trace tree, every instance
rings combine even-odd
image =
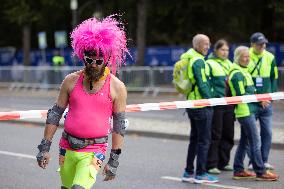
[[[36,14],[35,10],[31,9],[31,7],[28,1],[22,0],[13,0],[7,2],[8,6],[6,12],[6,14],[10,22],[16,24],[22,28],[22,40],[24,56],[24,65],[28,66],[30,61],[30,35],[31,37],[30,30],[30,25],[38,20],[40,15]]]
[[[284,41],[284,36],[282,32],[284,28],[284,1],[274,0],[216,0],[213,2],[210,0],[180,0],[176,2],[171,0],[140,0],[136,1],[132,0],[117,1],[97,0],[78,0],[80,14],[78,18],[79,22],[91,17],[99,3],[104,17],[116,13],[122,15],[122,19],[125,24],[130,47],[137,47],[138,51],[137,62],[140,66],[144,64],[143,57],[145,50],[145,46],[162,45],[189,45],[193,36],[197,33],[203,33],[209,35],[213,44],[218,38],[225,38],[232,43],[248,42],[250,35],[254,32],[259,31],[264,33],[270,42],[277,42]],[[47,31],[47,40],[49,47],[53,47],[53,32],[57,30],[64,30],[69,33],[72,29],[71,22],[70,0],[0,0],[1,5],[0,10],[0,26],[5,29],[0,30],[0,35],[5,37],[0,38],[0,46],[14,46],[19,47],[20,39],[16,34],[23,33],[27,35],[23,44],[27,44],[31,36],[31,48],[37,48],[37,38],[33,37],[39,31]],[[25,45],[24,49],[28,49],[30,45]]]
[[[51,25],[50,24],[46,18],[50,15],[51,12],[48,12],[47,15],[43,15],[49,7],[55,6],[59,5],[56,0],[40,0],[36,1],[32,0],[6,0],[5,14],[7,19],[10,23],[15,24],[21,28],[22,30],[22,45],[23,49],[24,59],[23,61],[25,66],[29,66],[30,64],[30,59],[31,37],[31,27],[36,25],[40,25],[42,23],[46,23],[44,27],[48,27]]]
[[[137,32],[136,36],[137,42],[137,54],[136,65],[141,66],[145,65],[144,64],[144,59],[146,40],[146,29],[147,7],[148,1],[146,0],[138,0],[137,7],[137,15],[138,13],[137,20]]]

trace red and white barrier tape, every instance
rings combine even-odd
[[[178,101],[168,102],[150,103],[138,104],[126,105],[126,112],[135,112],[155,110],[167,110],[171,109],[190,108],[205,106],[227,105],[244,103],[257,102],[269,100],[279,100],[284,99],[284,92],[278,92],[274,93],[260,94],[254,95],[250,95],[230,97],[220,98],[216,98],[197,100]],[[30,110],[28,111],[18,111],[4,112],[0,112],[0,120],[12,120],[38,118],[45,118],[48,110]]]

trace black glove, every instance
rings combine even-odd
[[[121,153],[121,149],[112,149],[110,155],[110,157],[107,164],[108,168],[105,173],[107,177],[115,177],[117,169],[119,165],[118,158],[119,160],[119,156]]]
[[[119,155],[114,153],[115,152],[111,152],[110,155],[110,157],[107,164],[109,168],[106,172],[106,175],[110,176],[114,176],[116,175],[117,167],[119,166],[119,162],[118,161]]]
[[[39,152],[36,157],[37,159],[38,165],[43,168],[47,168],[46,167],[48,164],[50,157],[49,153],[50,147],[52,142],[46,139],[42,139],[41,143],[39,144],[41,145],[38,145]]]

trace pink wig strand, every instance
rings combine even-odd
[[[111,67],[112,73],[115,74],[116,72],[116,68],[121,66],[122,63],[125,63],[126,53],[129,54],[129,52],[126,45],[127,43],[126,35],[123,28],[121,23],[114,19],[113,15],[107,17],[100,21],[95,18],[91,18],[84,21],[80,24],[72,31],[71,35],[71,39],[72,47],[74,51],[74,55],[76,55],[82,61],[84,56],[84,51],[95,51],[97,55],[101,52],[103,56],[105,62],[108,62],[108,66]]]

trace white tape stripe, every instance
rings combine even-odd
[[[279,100],[283,99],[284,93],[284,92],[277,92],[275,93],[269,93],[269,94],[272,98],[272,100]]]
[[[255,95],[243,95],[245,96],[240,96],[241,100],[242,98],[242,103],[243,103],[257,102],[258,101]]]
[[[194,107],[193,103],[191,102],[193,101],[175,101],[175,102],[177,109],[184,108],[190,108]]]
[[[147,103],[143,104],[138,104],[140,107],[142,112],[143,111],[156,110],[160,110],[159,103]]]
[[[0,154],[12,156],[24,158],[32,159],[36,159],[36,157],[34,156],[29,155],[25,154],[11,152],[5,151],[0,151]]]
[[[40,111],[38,110],[30,110],[28,111],[19,111],[20,117],[20,119],[37,118],[42,118],[42,115]]]
[[[227,105],[227,100],[226,102],[225,98],[211,98],[213,99],[208,99],[211,105],[212,106],[223,105]]]

